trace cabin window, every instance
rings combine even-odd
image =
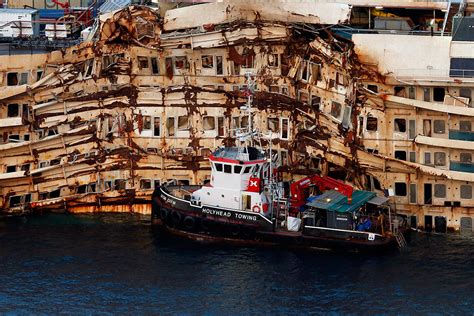
[[[85,61],[84,66],[83,77],[86,78],[90,78],[92,74],[93,71],[94,59],[89,59]]]
[[[254,68],[255,56],[255,55],[254,51],[247,48],[245,48],[242,54],[242,57],[244,61],[242,65],[240,66],[243,68]]]
[[[472,154],[470,153],[465,153],[461,152],[460,155],[460,162],[469,163],[473,162],[472,161]]]
[[[406,121],[407,120],[398,118],[394,120],[394,131],[396,132],[405,133],[406,131]]]
[[[20,135],[16,134],[14,135],[9,135],[8,138],[8,142],[19,142],[20,138]]]
[[[143,130],[151,130],[151,117],[149,116],[143,116]]]
[[[8,73],[7,76],[7,85],[10,86],[14,86],[18,85],[19,80],[18,79],[18,73],[14,72],[15,73]]]
[[[160,117],[155,117],[154,119],[153,136],[160,136],[161,134],[161,128],[160,121]]]
[[[282,86],[281,89],[281,93],[285,95],[289,95],[289,91],[287,86]]]
[[[398,196],[406,196],[407,194],[407,184],[403,182],[395,182],[395,195]]]
[[[166,123],[166,127],[168,132],[168,136],[175,136],[175,118],[173,117],[168,117]]]
[[[411,183],[409,189],[410,187],[410,193],[409,191],[410,196],[409,197],[410,201],[408,201],[412,204],[416,204],[417,202],[417,184],[415,183]]]
[[[375,117],[369,116],[367,117],[366,130],[369,131],[377,131],[378,127],[378,119]]]
[[[267,121],[267,127],[269,131],[275,132],[279,132],[280,127],[279,126],[279,118],[268,118]]]
[[[460,197],[463,199],[472,199],[472,186],[470,185],[461,185],[460,188]]]
[[[216,130],[215,129],[215,118],[212,116],[207,116],[203,117],[203,125],[204,131]]]
[[[216,56],[216,74],[218,75],[222,75],[224,74],[223,69],[223,57],[221,56]]]
[[[446,164],[446,154],[443,152],[435,152],[434,155],[434,161],[436,166],[445,166]]]
[[[221,172],[223,171],[223,167],[221,163],[215,163],[215,165],[216,171]]]
[[[218,136],[225,136],[225,124],[224,117],[219,117],[217,118],[218,132]]]
[[[411,99],[416,99],[416,91],[415,87],[411,86],[408,89],[408,97]]]
[[[340,103],[333,101],[331,107],[331,111],[330,113],[334,118],[339,119],[341,115],[342,107],[342,105]]]
[[[368,86],[367,84],[367,89],[375,93],[378,93],[378,86],[376,85],[369,84]]]
[[[444,184],[435,184],[434,187],[434,196],[437,198],[446,198],[446,185]]]
[[[16,195],[18,196],[11,196],[9,199],[9,206],[12,207],[19,206],[21,204],[21,200],[22,196],[20,195]]]
[[[140,182],[140,188],[143,189],[150,189],[152,188],[152,184],[150,179],[141,179]]]
[[[241,118],[240,127],[243,128],[247,128],[249,125],[249,118],[248,116],[244,116]]]
[[[250,173],[250,172],[252,168],[252,166],[246,166],[243,173],[246,174]]]
[[[445,92],[445,88],[441,87],[437,87],[433,88],[433,101],[440,102],[444,102]]]
[[[175,69],[183,69],[188,68],[187,64],[187,60],[186,56],[176,56],[174,61],[174,65]]]
[[[430,88],[423,88],[423,100],[427,102],[430,102],[431,100],[431,92]]]
[[[154,187],[155,189],[159,187],[161,183],[161,180],[159,179],[154,179]]]
[[[94,183],[89,183],[87,187],[87,192],[91,193],[96,192],[97,185],[94,181]]]
[[[87,185],[79,185],[76,189],[76,194],[83,194],[87,192]]]
[[[59,165],[61,162],[61,158],[54,158],[56,159],[52,159],[50,162],[50,166]]]
[[[7,166],[6,169],[6,173],[9,173],[16,172],[16,165],[9,165],[11,166]]]
[[[408,138],[410,139],[414,139],[416,136],[416,121],[414,120],[409,120],[408,123]]]
[[[214,68],[214,59],[212,55],[203,55],[201,58],[202,68],[205,68],[210,69]]]
[[[30,135],[28,134],[24,134],[23,139],[25,141],[29,141],[30,139]]]
[[[158,60],[156,57],[152,57],[151,59],[150,57],[152,72],[153,74],[158,75],[160,74],[160,71],[159,67]]]
[[[395,151],[395,158],[397,159],[406,161],[407,159],[407,152],[405,151]]]
[[[410,151],[409,154],[409,161],[412,162],[416,162],[416,152]]]
[[[228,174],[232,173],[232,165],[226,164],[224,164],[224,173],[228,173]]]
[[[346,79],[344,75],[342,73],[336,72],[336,83],[341,86],[344,86],[346,83]]]
[[[118,179],[114,181],[114,184],[115,190],[124,190],[126,187],[126,180],[122,179]]]
[[[279,67],[280,65],[279,54],[269,54],[268,57],[268,66],[271,67]]]
[[[460,121],[459,123],[459,127],[460,131],[466,131],[470,132],[472,129],[472,125],[471,121]]]
[[[288,139],[289,137],[289,119],[287,118],[281,118],[282,127],[281,134],[281,139]]]
[[[434,120],[433,124],[434,128],[434,133],[439,134],[444,134],[445,132],[445,121],[443,120]]]
[[[17,104],[8,104],[7,115],[7,117],[18,117],[20,114],[19,105]]]
[[[280,89],[278,85],[270,85],[269,90],[269,92],[274,93],[279,93],[280,91]]]
[[[311,99],[311,105],[314,111],[320,111],[321,97],[317,96],[313,96]]]
[[[459,96],[462,97],[466,98],[470,101],[468,101],[468,105],[471,104],[472,98],[472,93],[471,89],[467,88],[460,88],[459,92]]]
[[[309,99],[309,94],[307,92],[300,90],[298,92],[298,100],[305,104],[308,103]]]
[[[396,86],[394,89],[395,96],[397,96],[401,97],[406,98],[406,88],[403,86]]]
[[[148,63],[148,59],[147,57],[139,56],[138,57],[138,65],[140,70],[144,69],[148,69],[149,67]]]
[[[242,166],[238,165],[235,165],[234,168],[234,173],[236,174],[240,174],[240,173],[242,170]]]
[[[424,155],[424,163],[425,165],[429,165],[432,164],[431,159],[431,152],[425,152]]]
[[[189,121],[188,116],[179,116],[178,119],[178,125],[177,130],[180,131],[185,131],[189,129]]]

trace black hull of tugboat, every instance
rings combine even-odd
[[[156,189],[153,195],[152,208],[152,224],[165,232],[197,241],[242,246],[264,246],[306,249],[319,249],[339,251],[379,253],[398,249],[396,240],[392,237],[385,237],[375,234],[374,240],[365,240],[358,235],[367,233],[347,231],[314,231],[314,229],[305,229],[301,232],[275,231],[273,223],[262,215],[217,208],[194,206],[187,201],[171,196],[164,187]],[[201,212],[204,207],[206,212]]]

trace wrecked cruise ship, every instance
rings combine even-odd
[[[42,211],[151,213],[151,196],[155,187],[161,184],[207,184],[210,180],[210,166],[207,156],[220,146],[235,146],[237,130],[249,126],[248,117],[240,111],[247,99],[246,75],[256,80],[252,100],[255,110],[252,124],[262,132],[273,131],[272,148],[278,155],[282,180],[289,182],[317,173],[344,181],[360,189],[387,193],[398,214],[405,214],[412,227],[440,232],[450,230],[473,231],[474,206],[472,194],[474,182],[473,146],[474,38],[472,31],[474,5],[472,1],[451,2],[351,1],[339,2],[259,2],[237,1],[200,4],[166,11],[144,6],[130,6],[100,16],[87,41],[71,47],[45,54],[0,56],[0,175],[1,209],[6,212]],[[269,148],[269,142],[262,141],[262,147]]]

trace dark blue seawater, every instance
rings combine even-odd
[[[148,218],[129,214],[110,214],[106,215],[54,215],[0,218],[0,314],[172,314],[249,315],[324,314],[453,314],[472,315],[474,310],[474,239],[455,235],[417,235],[407,252],[376,256],[311,251],[304,252],[275,249],[238,248],[207,245],[160,235],[151,229]]]

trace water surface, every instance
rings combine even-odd
[[[0,217],[0,314],[161,314],[262,315],[347,313],[356,314],[472,314],[474,309],[474,239],[457,235],[419,235],[414,238],[408,251],[380,256],[311,251],[292,251],[281,249],[241,248],[207,245],[166,236],[151,229],[147,217],[128,214],[101,214],[97,215],[50,215],[30,217]]]

